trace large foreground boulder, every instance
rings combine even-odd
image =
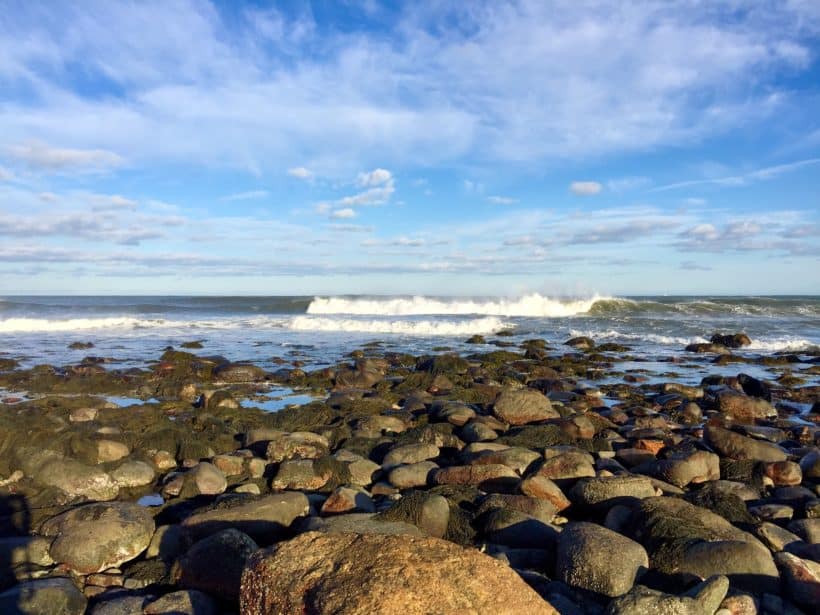
[[[472,549],[466,549],[441,539],[369,534],[322,534],[309,532],[269,550],[260,551],[252,556],[242,578],[240,609],[244,615],[271,615],[275,613],[351,614],[400,613],[404,615],[481,613],[553,615],[558,612],[537,594],[508,566]]]
[[[41,529],[42,535],[55,537],[50,549],[50,554],[53,560],[80,574],[94,573],[118,566],[135,558],[148,547],[155,530],[155,524],[152,516],[148,510],[136,504],[121,502],[84,505],[61,514],[46,521]]]

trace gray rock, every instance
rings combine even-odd
[[[496,400],[492,410],[494,414],[499,420],[514,426],[560,418],[560,414],[553,409],[548,398],[534,389],[504,389]]]
[[[415,443],[396,447],[390,450],[385,456],[382,463],[382,468],[388,470],[400,465],[413,464],[432,459],[438,457],[440,453],[439,449],[436,445],[427,443]]]
[[[87,600],[81,591],[68,578],[47,578],[22,583],[0,594],[0,612],[11,615],[82,615],[86,612]]]
[[[406,489],[427,486],[434,471],[438,469],[438,465],[431,461],[421,461],[421,462],[398,466],[393,468],[388,475],[388,480],[390,484],[399,489]]]
[[[108,568],[116,567],[135,558],[148,547],[155,529],[153,517],[145,508],[135,504],[123,502],[87,504],[47,520],[40,529],[42,535],[55,537],[50,548],[50,555],[56,561],[81,574],[100,572]]]
[[[648,477],[640,476],[614,476],[610,477],[600,477],[585,479],[578,482],[569,493],[570,500],[583,506],[592,507],[603,504],[610,504],[615,500],[623,498],[636,498],[641,499],[655,496],[655,489]]]
[[[820,519],[816,518],[811,519],[802,519],[793,521],[788,524],[788,530],[801,537],[802,539],[811,544],[820,543]]]
[[[693,574],[703,579],[718,574],[725,574],[730,580],[733,586],[753,592],[768,591],[777,592],[779,587],[779,575],[770,551],[761,545],[746,541],[729,541],[701,542],[695,543],[686,549],[679,567],[679,572]]]
[[[268,544],[282,537],[295,520],[309,514],[310,507],[308,499],[302,492],[283,492],[259,497],[249,496],[240,496],[230,499],[226,499],[209,509],[197,512],[183,521],[182,526],[184,532],[193,539],[197,540],[229,528],[237,529],[262,544]]]
[[[155,474],[154,468],[149,464],[145,462],[136,460],[131,460],[125,462],[111,472],[111,477],[118,486],[128,488],[146,486],[154,482]]]
[[[218,615],[220,611],[215,601],[208,595],[196,590],[180,590],[165,595],[144,607],[143,614],[148,615]]]
[[[390,534],[389,535],[405,534],[413,536],[424,536],[425,532],[415,525],[409,523],[394,521],[383,521],[376,519],[376,515],[365,513],[353,513],[324,518],[316,517],[309,517],[302,519],[295,524],[295,529],[300,533],[315,531],[325,533]]]
[[[714,615],[729,590],[729,579],[724,576],[715,576],[697,585],[682,595],[678,596],[668,594],[638,585],[626,594],[612,601],[606,611],[607,615]]]
[[[719,457],[712,453],[698,450],[684,456],[658,460],[656,474],[659,478],[679,487],[685,487],[692,483],[700,483],[720,479]]]
[[[569,585],[612,597],[623,595],[631,589],[637,579],[649,566],[648,554],[640,544],[613,531],[593,523],[580,522],[567,525],[559,536],[556,564],[556,576]]]
[[[747,437],[721,427],[707,424],[704,430],[704,440],[722,456],[739,460],[752,459],[764,461],[786,461],[787,453],[777,445]]]
[[[235,529],[227,529],[199,541],[175,563],[171,572],[173,581],[183,588],[202,591],[206,593],[235,600],[239,594],[242,571],[250,555],[260,547],[247,535]]]

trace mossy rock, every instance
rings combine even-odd
[[[496,442],[510,446],[527,448],[532,449],[543,449],[550,446],[578,444],[575,440],[564,432],[558,427],[554,425],[535,425],[531,426],[524,426],[511,429],[502,436],[497,439]]]
[[[762,464],[756,460],[751,459],[747,460],[736,460],[725,458],[721,458],[719,462],[720,472],[721,478],[725,480],[744,483],[750,485],[759,490],[762,489],[764,482],[764,468]]]
[[[444,374],[449,376],[465,373],[469,367],[469,363],[457,354],[441,354],[443,355],[421,357],[418,361],[416,367],[417,371],[422,371],[434,375]]]
[[[319,427],[330,425],[338,415],[333,409],[321,402],[313,402],[309,404],[284,409],[269,415],[270,418],[266,420],[267,426],[276,429],[287,431],[310,431]]]
[[[0,358],[0,371],[9,371],[17,368],[19,364],[16,360],[7,358]]]
[[[323,487],[317,491],[324,493],[330,493],[338,487],[350,484],[351,479],[351,475],[348,464],[340,461],[330,456],[324,456],[313,461],[313,465],[314,471],[318,474],[330,473],[330,477]]]
[[[443,495],[432,490],[428,492],[420,491],[410,491],[386,510],[373,517],[378,520],[407,523],[421,527],[421,511],[425,501],[434,495]],[[472,526],[472,515],[460,507],[458,502],[445,497],[449,507],[448,523],[444,539],[463,545],[473,545],[476,533]]]
[[[710,510],[734,524],[750,526],[756,523],[755,519],[748,511],[745,503],[737,494],[723,492],[714,488],[714,486],[707,483],[699,490],[687,494],[683,497],[691,503]]]

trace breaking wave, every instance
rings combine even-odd
[[[567,299],[546,297],[536,293],[512,299],[499,298],[483,299],[445,299],[420,296],[389,298],[374,298],[316,297],[307,308],[307,314],[318,315],[347,314],[352,315],[398,316],[435,315],[478,315],[516,317],[564,317],[588,313],[595,304],[601,301],[608,301],[612,298],[596,296],[584,299]]]
[[[285,325],[288,329],[298,331],[350,332],[381,333],[388,333],[425,336],[450,335],[489,334],[510,326],[497,317],[489,317],[465,320],[391,320],[371,319],[365,320],[355,319],[300,316],[292,319]]]

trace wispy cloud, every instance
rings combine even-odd
[[[762,168],[742,174],[712,178],[685,181],[668,184],[654,188],[651,192],[660,192],[690,187],[711,185],[725,187],[736,187],[745,186],[756,182],[774,179],[786,173],[794,172],[804,168],[820,165],[820,158],[812,158],[784,164]]]
[[[268,197],[270,193],[266,190],[254,190],[252,191],[248,191],[227,195],[221,198],[220,200],[229,202],[234,201],[242,201],[263,199]]]
[[[493,195],[494,196],[488,196],[487,199],[490,203],[501,205],[510,205],[514,204],[519,201],[514,198],[510,197]]]

